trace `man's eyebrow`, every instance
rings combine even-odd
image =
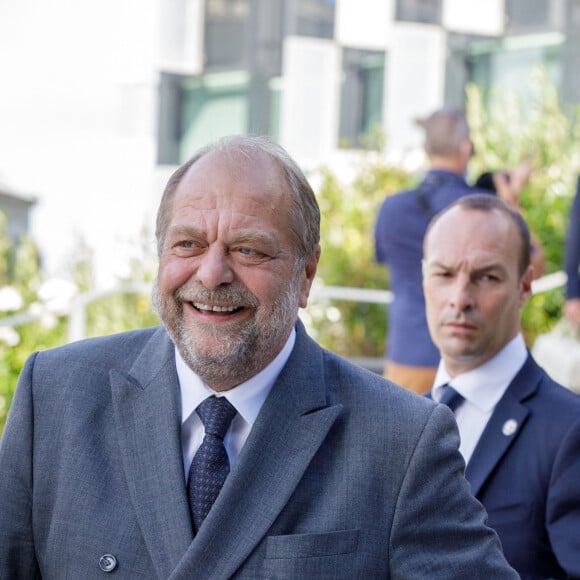
[[[505,272],[506,270],[505,266],[500,263],[490,263],[492,264],[487,264],[469,271],[474,274],[479,274],[488,272],[493,271],[498,271]],[[448,270],[453,270],[456,268],[454,266],[445,263],[438,260],[434,261],[429,261],[428,258],[425,262],[425,266],[431,268],[438,268]]]
[[[232,237],[232,242],[237,244],[241,243],[262,242],[271,244],[273,243],[277,243],[277,240],[271,235],[262,231],[252,231],[241,231],[236,233]]]
[[[203,237],[203,234],[199,228],[189,225],[176,225],[168,227],[168,233],[172,235],[186,235],[198,237]]]
[[[473,272],[478,274],[482,273],[486,273],[492,271],[499,271],[503,272],[507,270],[506,269],[501,263],[494,263],[486,265],[485,265],[481,267],[474,269]]]
[[[263,231],[255,230],[242,230],[234,233],[227,238],[228,245],[236,245],[250,243],[262,243],[278,247],[279,243],[275,236]],[[172,226],[168,230],[168,234],[173,237],[182,235],[202,239],[206,239],[206,233],[198,227],[185,224]]]

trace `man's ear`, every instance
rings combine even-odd
[[[474,152],[474,147],[472,142],[470,139],[466,139],[461,142],[460,149],[461,157],[467,161],[473,156]]]
[[[530,264],[524,273],[521,279],[520,298],[520,308],[523,307],[526,302],[532,293],[532,282],[534,278],[534,267]]]
[[[320,257],[321,251],[320,245],[317,245],[316,249],[312,256],[307,261],[302,273],[300,290],[299,305],[302,308],[306,308],[312,284],[317,271],[317,268]]]

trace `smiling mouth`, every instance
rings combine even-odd
[[[197,310],[201,312],[213,313],[222,314],[230,314],[235,313],[241,311],[245,307],[237,306],[222,306],[190,302],[191,305]]]

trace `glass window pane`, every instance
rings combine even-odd
[[[539,37],[534,43],[534,37],[530,37],[528,43],[518,47],[511,47],[499,44],[494,49],[490,47],[485,51],[472,48],[470,58],[470,79],[484,89],[485,95],[495,86],[501,87],[502,91],[518,96],[524,108],[531,94],[531,76],[534,69],[540,65],[544,67],[549,81],[557,87],[561,86],[561,64],[562,42],[547,42],[545,37]]]
[[[565,6],[566,0],[506,0],[505,8],[506,14],[506,28],[508,33],[528,33],[537,31],[556,30],[563,30],[565,22]]]
[[[206,5],[205,28],[204,35],[206,66],[209,69],[242,68],[246,59],[246,40],[250,11],[250,0],[207,0]]]
[[[396,5],[396,20],[413,22],[439,24],[441,23],[442,5],[442,0],[397,0]]]
[[[180,162],[187,160],[197,149],[225,135],[243,133],[247,132],[248,114],[248,78],[246,73],[224,73],[202,77],[190,78],[184,84],[183,105],[181,113],[182,136],[180,142]]]
[[[385,60],[384,52],[349,49],[343,49],[342,83],[341,94],[339,144],[343,147],[358,147],[365,146],[365,140],[369,139],[374,131],[382,126],[383,112],[383,95]]]
[[[321,38],[331,38],[334,36],[335,10],[336,0],[290,0],[287,7],[287,24],[289,33],[304,36],[311,36]]]

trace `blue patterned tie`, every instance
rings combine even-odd
[[[446,405],[454,412],[459,405],[465,400],[463,396],[459,393],[451,386],[447,384],[442,387],[442,395],[439,402]]]
[[[217,497],[229,472],[229,460],[224,446],[223,439],[236,413],[235,408],[223,397],[211,396],[199,405],[196,410],[205,428],[205,436],[201,445],[195,455],[190,468],[188,482],[188,491],[189,501],[195,532],[199,529]]]

